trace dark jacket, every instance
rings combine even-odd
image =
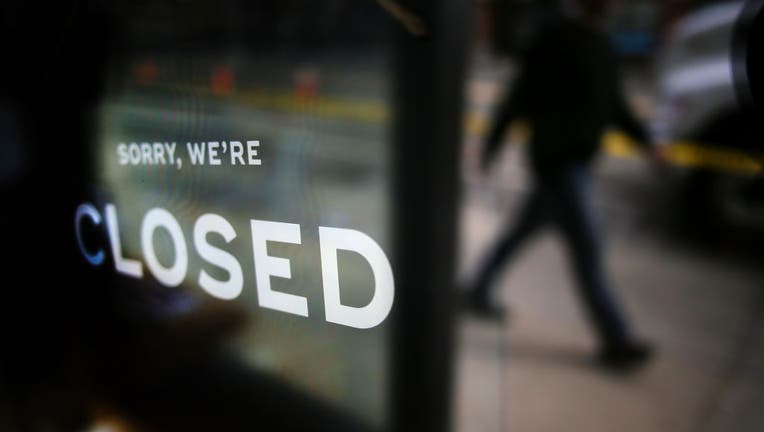
[[[519,76],[512,87],[507,97],[498,109],[485,149],[485,159],[490,158],[501,145],[503,134],[508,124],[517,117],[528,119],[533,131],[530,152],[532,162],[535,168],[589,162],[596,156],[604,129],[610,125],[616,126],[646,146],[648,134],[631,114],[622,96],[616,56],[605,35],[580,23],[569,20],[562,20],[541,32],[529,48]]]

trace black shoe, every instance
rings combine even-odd
[[[502,306],[489,301],[472,293],[470,293],[463,296],[463,308],[466,313],[476,318],[489,321],[503,321],[506,319],[507,313],[506,309]]]
[[[647,364],[652,357],[654,352],[653,346],[645,342],[637,341],[629,341],[629,342],[605,346],[599,353],[597,357],[598,363],[603,367],[609,370],[617,372],[631,372]]]

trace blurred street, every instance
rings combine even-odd
[[[463,317],[460,327],[455,422],[458,431],[610,431],[701,431],[762,430],[764,415],[760,408],[764,402],[764,272],[753,254],[736,251],[733,244],[701,246],[681,240],[664,228],[674,218],[677,206],[672,172],[659,172],[644,159],[606,156],[600,161],[594,183],[596,215],[602,223],[609,276],[639,335],[656,344],[658,354],[647,368],[625,377],[604,372],[593,363],[596,346],[575,292],[563,244],[552,227],[533,239],[507,267],[500,281],[500,301],[509,308],[509,320],[500,326]],[[461,214],[461,279],[468,280],[507,219],[513,217],[528,188],[522,145],[509,145],[489,176],[481,175],[476,168],[479,138],[468,138],[465,147],[463,204]]]

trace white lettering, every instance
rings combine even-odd
[[[271,290],[270,280],[271,276],[291,279],[291,273],[290,264],[288,259],[269,256],[267,252],[267,241],[274,241],[295,244],[301,244],[300,227],[296,224],[251,220],[252,241],[257,288],[259,305],[263,307],[302,316],[308,317],[307,298],[295,295]]]
[[[361,329],[367,329],[377,326],[386,319],[392,307],[394,298],[394,279],[390,264],[381,248],[375,241],[365,234],[358,231],[346,229],[319,227],[320,250],[326,321]],[[372,299],[366,306],[358,308],[341,304],[337,254],[337,250],[346,250],[358,253],[369,263],[374,277],[375,287]]]
[[[258,157],[257,159],[258,151],[256,147],[259,147],[259,140],[251,140],[246,142],[247,146],[248,158],[249,165],[261,165],[262,161]]]
[[[206,239],[207,234],[212,232],[220,234],[228,244],[236,237],[235,230],[227,220],[217,214],[204,214],[198,218],[194,226],[193,235],[195,248],[201,257],[210,263],[226,270],[230,275],[228,281],[221,281],[213,278],[202,268],[198,280],[201,287],[212,296],[226,300],[230,300],[239,296],[243,287],[243,276],[241,266],[233,255],[209,244]]]
[[[129,162],[129,157],[127,149],[127,145],[123,143],[119,143],[117,147],[118,159],[118,164],[121,165],[125,165]]]
[[[122,256],[122,251],[117,216],[114,204],[107,204],[105,208],[106,212],[107,228],[110,241],[112,254],[115,264],[115,269],[119,272],[135,278],[140,278],[143,276],[141,263],[136,260],[127,259]]]
[[[209,161],[210,165],[220,165],[221,161],[218,155],[219,142],[215,141],[211,141],[207,143],[209,148],[208,149]]]
[[[197,165],[204,164],[205,160],[205,144],[203,141],[200,146],[199,143],[193,143],[187,142],[187,149],[193,165]]]
[[[144,258],[148,267],[159,282],[166,286],[172,287],[180,285],[183,281],[186,275],[188,264],[188,255],[185,240],[181,229],[176,219],[167,210],[160,208],[152,208],[144,217],[141,228],[141,242]],[[170,234],[174,248],[174,264],[170,267],[164,267],[157,258],[153,242],[154,231],[161,226]]]
[[[243,147],[241,142],[237,141],[230,141],[231,151],[231,165],[236,165],[238,159],[240,165],[244,165],[243,152]]]

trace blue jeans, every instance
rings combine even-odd
[[[479,299],[486,300],[494,280],[502,266],[519,248],[527,239],[546,223],[551,222],[559,228],[568,248],[569,256],[577,281],[578,292],[588,312],[588,317],[599,335],[601,342],[607,346],[618,346],[629,341],[627,326],[608,285],[603,266],[598,228],[593,215],[590,200],[590,174],[588,164],[569,164],[550,168],[536,168],[535,173],[535,186],[524,204],[516,222],[503,233],[479,271],[474,294]]]

